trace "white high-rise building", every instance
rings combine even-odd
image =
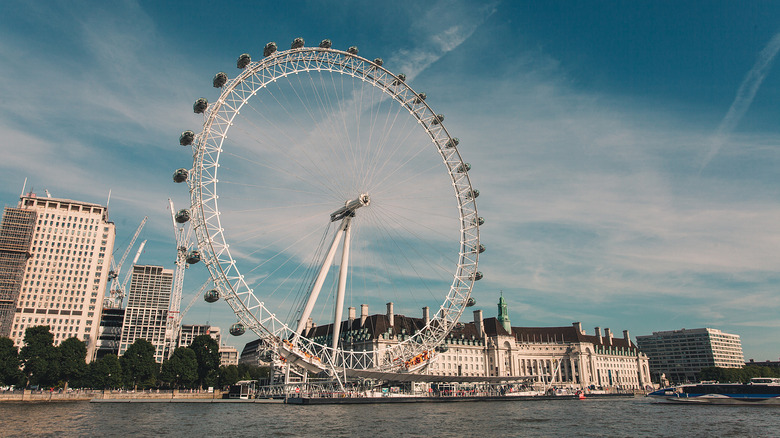
[[[738,368],[743,367],[745,363],[739,335],[726,333],[717,329],[707,328],[697,328],[654,332],[650,335],[637,336],[637,344],[649,357],[650,370],[655,380],[659,380],[663,374],[666,379],[676,383],[695,382],[699,380],[699,372],[705,367]]]
[[[48,197],[40,198],[31,193],[21,196],[18,209],[35,211],[36,217],[29,253],[17,299],[9,336],[17,347],[22,347],[25,329],[32,326],[47,325],[53,334],[55,346],[69,337],[76,337],[87,344],[87,360],[93,358],[103,300],[105,293],[115,237],[115,225],[108,221],[107,207],[98,204]]]
[[[125,310],[118,355],[123,355],[129,346],[134,343],[136,339],[142,338],[153,344],[155,348],[155,359],[160,363],[168,356],[165,343],[167,322],[172,290],[173,276],[173,270],[164,268],[160,266],[134,265],[127,298],[127,306]]]

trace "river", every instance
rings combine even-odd
[[[642,397],[632,399],[532,401],[302,406],[274,404],[230,403],[111,403],[69,402],[45,403],[0,403],[0,437],[46,436],[59,437],[181,436],[191,438],[205,436],[263,436],[286,437],[353,436],[371,437],[378,436],[492,437],[497,436],[538,437],[749,437],[780,437],[780,406],[697,406],[664,404]]]

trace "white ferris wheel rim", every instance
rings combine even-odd
[[[477,267],[480,250],[479,235],[480,218],[477,213],[474,190],[457,146],[457,140],[451,137],[436,113],[404,80],[403,76],[393,74],[378,63],[349,52],[323,47],[300,47],[277,52],[246,65],[240,74],[223,85],[219,99],[205,110],[203,129],[193,141],[193,168],[188,182],[191,198],[192,223],[202,259],[221,295],[230,306],[240,322],[270,344],[278,346],[294,336],[296,329],[283,321],[256,295],[239,270],[226,239],[218,205],[218,168],[225,138],[241,108],[261,90],[278,79],[289,75],[317,71],[350,76],[376,88],[407,110],[423,129],[440,155],[453,187],[460,221],[460,248],[451,286],[440,307],[425,328],[383,351],[385,357],[375,357],[372,351],[363,352],[342,350],[302,337],[294,347],[308,357],[313,357],[330,367],[386,369],[393,368],[424,351],[431,351],[440,344],[460,317],[468,302],[475,281],[480,278]]]

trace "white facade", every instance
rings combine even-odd
[[[161,362],[168,357],[165,343],[168,314],[171,297],[173,278],[173,270],[157,266],[134,265],[128,295],[128,302],[125,312],[119,348],[119,355],[123,355],[129,346],[138,338],[142,338],[153,344],[155,348],[155,358],[157,362]]]
[[[177,347],[187,347],[191,345],[195,337],[202,335],[209,335],[216,341],[218,345],[221,343],[221,330],[219,327],[207,325],[187,325],[183,324],[180,329],[177,341]]]
[[[659,379],[662,374],[668,379],[676,383],[691,382],[698,382],[700,369],[708,367],[739,368],[743,367],[745,363],[739,335],[725,333],[717,329],[706,328],[653,332],[653,335],[637,336],[637,342],[650,358],[650,365],[654,378]]]
[[[108,221],[107,208],[101,205],[56,198],[39,198],[31,193],[20,198],[19,208],[33,210],[38,214],[30,251],[31,257],[27,262],[13,320],[10,336],[17,347],[22,347],[25,329],[32,326],[47,325],[54,335],[54,344],[59,345],[65,338],[76,337],[87,344],[87,360],[91,360],[95,349],[101,313],[115,237],[115,225]]]
[[[221,366],[238,365],[239,361],[239,355],[238,351],[235,347],[222,345],[219,349],[220,361]]]

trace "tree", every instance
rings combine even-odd
[[[58,348],[60,360],[60,377],[65,383],[64,389],[67,389],[71,381],[78,381],[83,378],[86,373],[87,368],[86,361],[86,347],[85,343],[74,337],[63,340]]]
[[[208,335],[201,335],[194,338],[192,344],[188,348],[193,350],[197,359],[197,371],[198,377],[197,382],[201,389],[205,386],[215,386],[218,382],[217,374],[220,365],[219,346],[215,340]]]
[[[155,348],[150,342],[139,337],[133,344],[131,344],[121,358],[120,363],[124,378],[125,383],[129,386],[133,386],[134,390],[138,388],[139,384],[143,388],[154,386],[159,370],[159,366],[154,358]]]
[[[119,358],[113,354],[106,354],[105,356],[90,363],[89,369],[90,383],[93,388],[107,389],[120,388],[123,384],[123,374]]]
[[[219,385],[222,389],[227,386],[233,385],[240,380],[238,366],[234,365],[227,366],[221,366],[219,370]]]
[[[23,364],[23,369],[28,385],[52,386],[57,383],[59,376],[59,362],[58,355],[59,351],[53,345],[53,335],[50,331],[49,326],[35,326],[26,328],[24,340],[25,344],[20,351],[20,358]]]
[[[177,347],[174,351],[170,359],[166,359],[163,363],[160,378],[161,381],[170,385],[176,389],[182,386],[189,387],[198,379],[198,365],[195,353],[192,349],[184,347]]]
[[[23,375],[20,369],[20,362],[18,350],[13,344],[13,340],[6,337],[0,337],[0,385],[19,385],[24,383],[23,379]]]

